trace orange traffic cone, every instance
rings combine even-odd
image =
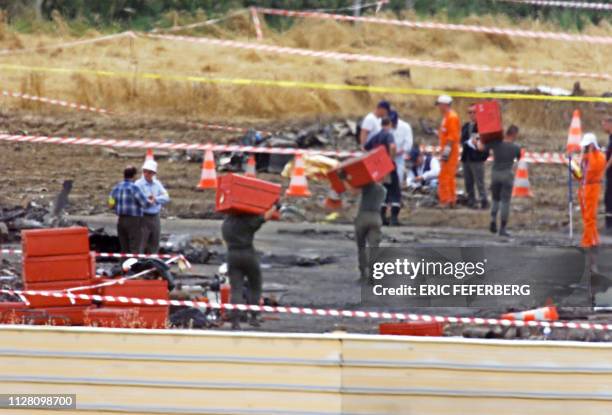
[[[256,177],[256,164],[255,157],[254,155],[250,155],[246,166],[245,173],[244,175],[248,177]]]
[[[324,203],[325,208],[329,210],[338,210],[342,209],[342,200],[339,194],[332,189],[330,189]]]
[[[149,147],[146,151],[145,161],[152,160],[150,161],[154,161],[154,157],[153,150],[150,148]]]
[[[580,110],[575,110],[572,119],[569,130],[567,143],[566,150],[568,154],[574,152],[580,152],[581,150],[580,143],[582,138],[582,134],[580,114]]]
[[[522,312],[512,313],[507,313],[502,315],[501,318],[507,320],[537,321],[555,321],[559,319],[557,308],[553,306],[544,307],[535,309]]]
[[[518,163],[518,165],[515,176],[514,185],[512,193],[512,197],[524,198],[527,197],[532,197],[533,195],[531,191],[528,176],[528,168],[527,163],[524,159],[524,150],[521,153],[521,158]]]
[[[217,181],[214,156],[212,150],[207,150],[205,153],[205,157],[202,166],[201,174],[201,178],[199,183],[197,187],[199,189],[216,189],[217,185]]]
[[[311,192],[309,191],[308,186],[307,180],[305,174],[303,160],[301,154],[295,154],[295,164],[293,169],[290,183],[289,187],[286,192],[286,196],[301,197],[307,197],[311,196]]]

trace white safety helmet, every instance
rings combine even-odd
[[[453,99],[452,98],[451,96],[447,95],[440,95],[435,102],[437,106],[439,104],[444,104],[448,105],[452,104]]]
[[[598,144],[596,135],[593,133],[585,133],[581,141],[580,146],[584,148],[592,144],[593,146],[594,144],[595,148],[599,149],[599,145]]]
[[[142,168],[143,170],[147,170],[152,171],[155,173],[157,173],[157,162],[156,162],[153,160],[146,160],[143,165]]]

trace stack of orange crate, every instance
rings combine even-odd
[[[25,289],[41,291],[60,291],[70,288],[94,285],[95,269],[95,256],[89,251],[88,229],[83,227],[72,227],[51,229],[22,231],[23,265],[23,277]],[[82,325],[84,321],[84,313],[92,304],[92,300],[61,298],[36,295],[26,295],[30,308],[42,312],[44,321],[36,321],[41,324],[70,325]],[[93,294],[92,290],[79,290],[76,294]]]
[[[103,300],[102,307],[96,311],[90,310],[89,315],[100,318],[96,325],[107,326],[109,322],[116,324],[128,321],[129,312],[125,310],[131,310],[136,311],[136,319],[130,327],[153,328],[166,328],[169,311],[169,305],[162,306],[158,305],[146,305],[138,306],[131,302],[124,303],[114,302]],[[160,300],[169,300],[169,295],[167,281],[163,280],[146,280],[134,279],[132,280],[127,280],[122,283],[101,287],[99,293],[103,296],[108,296]],[[113,310],[119,320],[109,320],[109,317]],[[106,279],[102,281],[110,281]]]

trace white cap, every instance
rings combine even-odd
[[[445,104],[450,105],[452,102],[453,101],[451,96],[446,95],[442,95],[438,97],[436,101],[436,105],[441,104]]]
[[[581,141],[580,146],[582,147],[586,147],[592,144],[598,149],[599,149],[599,145],[598,144],[596,135],[592,133],[585,133]]]
[[[157,162],[156,162],[153,160],[146,160],[143,165],[142,168],[144,170],[148,170],[157,173]]]

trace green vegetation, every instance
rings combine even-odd
[[[87,27],[93,27],[99,30],[110,31],[124,29],[147,30],[158,26],[165,27],[177,22],[185,22],[221,15],[230,10],[256,5],[266,7],[297,9],[328,9],[347,8],[354,4],[354,0],[264,0],[260,1],[242,0],[215,1],[211,0],[0,0],[0,8],[4,9],[9,20],[17,30],[27,32],[42,30],[58,16],[68,21],[70,30],[76,34],[85,31]],[[450,21],[457,21],[469,15],[498,14],[505,15],[513,19],[536,19],[554,22],[566,30],[580,30],[590,23],[597,24],[603,19],[611,20],[610,13],[585,10],[550,7],[541,7],[500,2],[493,0],[391,0],[387,7],[399,14],[408,7],[413,8],[419,16],[446,15]],[[278,18],[267,17],[269,25],[279,28],[284,24]],[[363,0],[363,3],[369,3],[373,0]],[[597,0],[605,3],[612,0]],[[349,9],[342,13],[352,13]]]

